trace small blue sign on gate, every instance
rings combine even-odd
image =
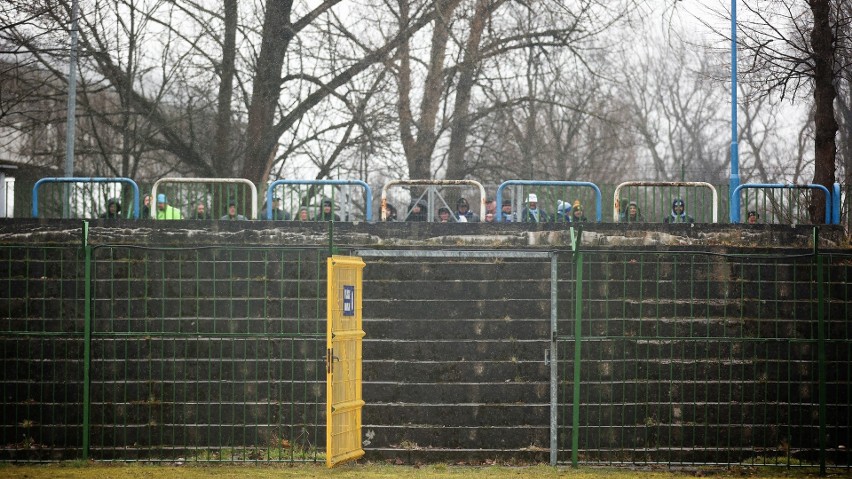
[[[354,285],[343,285],[343,316],[354,316],[355,314],[354,293],[355,289]]]

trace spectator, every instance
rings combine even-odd
[[[190,214],[189,218],[195,220],[211,220],[213,219],[207,210],[206,204],[202,200],[196,203],[194,211]]]
[[[757,224],[760,216],[756,211],[749,211],[747,215],[747,223],[750,224]]]
[[[243,214],[238,214],[236,205],[236,201],[229,201],[228,207],[227,214],[222,216],[219,220],[245,220],[247,219]]]
[[[157,194],[157,220],[179,220],[183,219],[181,212],[177,209],[169,205],[168,204],[168,200],[165,194]]]
[[[107,219],[117,219],[121,218],[121,206],[120,202],[118,198],[109,198],[107,205],[107,211],[101,214],[98,218]]]
[[[385,203],[385,217],[383,221],[392,222],[397,220],[397,210],[391,203]]]
[[[641,213],[637,203],[634,201],[630,201],[627,206],[625,211],[622,212],[619,219],[620,222],[633,223],[641,223],[645,222],[645,220]]]
[[[280,208],[280,198],[276,196],[272,198],[272,206],[271,219],[279,221],[287,221],[291,220],[290,213]],[[266,205],[264,205],[264,210],[266,210]]]
[[[584,209],[580,201],[581,200],[575,200],[571,208],[570,219],[571,222],[588,222],[587,218],[584,214]]]
[[[307,206],[303,206],[298,209],[296,220],[301,222],[305,222],[310,221],[309,218],[309,212]]]
[[[449,223],[450,219],[451,211],[446,207],[442,207],[438,209],[436,221],[440,223]]]
[[[512,210],[512,204],[511,199],[504,199],[502,202],[501,213],[503,222],[515,222],[516,220],[515,215]]]
[[[571,220],[570,216],[572,208],[571,204],[567,201],[557,200],[557,211],[554,220],[557,222],[570,222]]]
[[[409,212],[405,221],[414,222],[422,222],[427,221],[427,206],[424,200],[420,199],[420,200],[413,201],[409,207]]]
[[[496,218],[494,213],[486,212],[484,220],[484,222],[489,223],[494,223]]]
[[[471,211],[468,202],[463,196],[457,200],[456,205],[457,210],[455,214],[457,222],[479,222],[480,220],[479,216]]]
[[[151,205],[150,207],[151,199],[151,194],[146,194],[143,198],[141,211],[140,214],[140,218],[148,219],[151,215]]]
[[[496,216],[497,208],[496,200],[490,197],[486,199],[486,215],[490,213],[493,216],[491,217]]]
[[[669,216],[664,219],[664,223],[693,223],[694,219],[685,212],[685,203],[682,199],[678,198],[672,201],[672,211]]]
[[[535,222],[540,223],[549,221],[549,217],[546,212],[538,208],[537,203],[537,195],[533,193],[528,195],[527,207],[522,211],[521,218],[521,222]]]
[[[339,222],[340,218],[337,214],[332,211],[334,206],[332,200],[326,198],[321,201],[321,211],[314,217],[314,221],[332,221]]]

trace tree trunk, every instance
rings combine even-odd
[[[222,58],[222,62],[219,73],[220,77],[220,83],[218,93],[218,102],[212,163],[218,175],[227,177],[234,173],[233,163],[230,149],[232,109],[231,105],[235,72],[236,38],[238,15],[237,0],[224,0],[224,32]]]
[[[835,180],[836,167],[835,162],[837,150],[835,140],[838,127],[834,114],[834,102],[837,94],[834,84],[835,39],[830,20],[830,0],[809,0],[814,20],[813,29],[811,33],[811,42],[813,50],[814,64],[815,146],[815,167],[813,183],[823,185],[831,191]],[[812,222],[816,224],[823,222],[825,217],[825,197],[821,194],[814,194],[811,198],[810,210]]]
[[[403,138],[410,130],[413,125],[417,133],[416,139],[406,153],[409,170],[409,178],[414,179],[431,179],[431,159],[437,139],[436,127],[438,111],[440,107],[444,84],[444,63],[449,35],[450,22],[452,15],[461,0],[446,0],[437,4],[438,15],[435,19],[431,45],[430,60],[424,86],[424,92],[419,111],[420,117],[416,125],[401,123]],[[410,64],[410,59],[403,58],[401,62]],[[409,108],[408,105],[400,105],[402,109]],[[401,102],[410,100],[401,98]],[[410,76],[408,80],[410,89]]]
[[[493,6],[491,0],[478,0],[476,4],[474,14],[470,22],[470,33],[465,46],[464,57],[459,69],[459,78],[456,92],[447,162],[446,179],[462,179],[470,172],[466,170],[464,161],[468,134],[471,126],[469,109],[473,85],[480,58],[480,44],[482,35]],[[495,4],[503,3],[498,0]]]
[[[248,112],[248,121],[246,134],[247,146],[244,165],[241,176],[261,185],[267,178],[272,165],[277,138],[272,135],[275,113],[278,103],[282,76],[283,62],[289,43],[293,36],[293,31],[290,19],[292,0],[269,0],[265,11],[261,47],[258,55],[250,105]]]

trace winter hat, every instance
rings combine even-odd
[[[533,193],[530,193],[528,197],[528,202],[531,203],[537,203],[537,195]]]
[[[158,194],[157,197],[157,202],[160,203],[167,203],[167,198],[165,194]]]

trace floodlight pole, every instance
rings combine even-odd
[[[729,193],[731,196],[740,184],[738,148],[738,131],[737,108],[737,47],[736,14],[737,0],[731,0],[731,126],[732,130],[731,151],[731,167]],[[730,221],[734,222],[734,214],[733,210],[729,208]],[[728,204],[734,204],[732,200]]]
[[[76,108],[76,70],[78,43],[78,28],[79,6],[78,0],[72,0],[71,30],[70,28],[71,41],[69,63],[68,92],[67,109],[66,142],[65,176],[70,177],[74,176],[75,112]],[[64,189],[65,199],[63,209],[63,217],[70,217],[70,185],[66,184]]]

